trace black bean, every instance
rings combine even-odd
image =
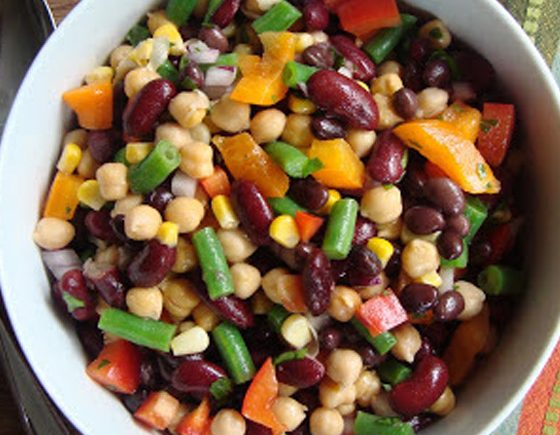
[[[366,345],[362,345],[357,348],[357,351],[361,357],[365,367],[375,367],[381,363],[385,360],[385,356],[377,353],[371,345],[367,344]]]
[[[144,201],[146,204],[151,206],[163,214],[167,205],[175,196],[165,187],[161,186],[147,194]]]
[[[422,314],[432,308],[436,302],[438,297],[438,292],[436,288],[430,285],[418,283],[410,283],[402,291],[399,296],[401,303],[406,310],[408,312],[416,314]]]
[[[432,178],[427,181],[424,188],[425,194],[428,200],[441,209],[443,213],[450,216],[463,213],[464,212],[466,203],[464,194],[459,186],[448,178]]]
[[[443,215],[438,211],[433,208],[425,206],[414,206],[407,210],[404,215],[404,220],[408,229],[416,234],[423,235],[430,234],[443,229],[445,225],[445,221]]]
[[[289,194],[299,205],[311,210],[319,210],[325,205],[328,200],[328,189],[312,177],[293,181],[290,187]]]
[[[463,310],[465,305],[463,296],[459,292],[452,290],[453,291],[448,291],[439,296],[437,303],[433,311],[436,320],[444,322],[455,320],[460,315]]]
[[[200,30],[198,35],[199,39],[203,41],[208,47],[216,49],[223,53],[228,51],[229,47],[228,39],[220,29],[216,27],[207,27],[203,26]]]
[[[352,286],[366,286],[375,284],[377,278],[383,269],[381,262],[375,253],[374,253],[364,245],[359,245],[353,247],[349,255],[349,267],[347,272],[349,281]]]
[[[386,265],[385,270],[386,275],[390,278],[395,278],[399,274],[401,266],[401,260],[402,246],[396,242],[392,242],[394,250],[393,254]]]
[[[347,132],[342,124],[337,120],[332,118],[328,118],[324,116],[314,116],[312,122],[312,128],[313,132],[318,139],[323,140],[327,140],[346,137]]]
[[[447,229],[455,231],[459,236],[464,237],[469,233],[470,227],[470,223],[466,216],[461,214],[457,214],[447,219],[446,224]]]
[[[439,254],[444,258],[448,260],[452,260],[458,258],[462,254],[463,250],[463,242],[461,237],[458,233],[453,230],[445,230],[438,238],[437,242],[437,246]]]
[[[416,38],[411,41],[409,49],[409,55],[412,60],[419,63],[423,62],[426,58],[432,51],[431,43],[428,39],[424,38]]]
[[[413,118],[418,108],[418,102],[417,97],[415,92],[408,88],[402,88],[394,94],[393,100],[393,104],[395,109],[399,115],[405,119],[409,119]]]
[[[417,63],[413,62],[409,62],[405,67],[403,75],[403,82],[405,86],[410,89],[414,92],[418,92],[422,90],[423,86],[422,75],[422,69]]]
[[[115,135],[113,130],[93,130],[88,133],[87,140],[87,146],[93,158],[97,163],[102,164],[111,160],[116,150],[115,139]]]
[[[428,180],[427,176],[423,170],[419,168],[409,168],[403,181],[403,191],[409,195],[414,198],[422,198],[424,195],[424,189],[425,185]]]
[[[377,228],[375,223],[368,219],[359,215],[356,221],[355,230],[352,242],[352,245],[362,245],[366,243],[373,237],[377,234]]]
[[[336,349],[340,344],[342,340],[342,335],[339,329],[334,326],[329,326],[322,329],[319,333],[319,341],[321,350],[325,350],[330,351]]]
[[[124,405],[130,413],[135,413],[138,409],[146,399],[148,397],[149,391],[144,389],[141,389],[130,395],[127,394],[122,396],[122,400]]]
[[[302,55],[303,60],[305,64],[316,67],[322,69],[328,69],[334,67],[335,59],[334,52],[330,45],[326,43],[319,43],[305,49]]]
[[[491,244],[487,241],[483,240],[477,240],[470,245],[469,254],[469,264],[478,265],[482,265],[486,264],[491,257],[492,253],[492,248]]]
[[[426,85],[430,87],[435,87],[442,88],[446,87],[449,83],[451,78],[451,74],[449,66],[447,62],[441,59],[433,59],[426,64],[423,75],[423,80]]]
[[[200,67],[195,62],[189,62],[181,72],[180,77],[180,81],[186,89],[191,90],[195,89],[200,88],[204,85],[204,74]],[[187,78],[190,80],[185,80]]]

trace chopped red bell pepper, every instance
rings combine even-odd
[[[407,321],[408,317],[406,311],[402,306],[398,298],[392,290],[386,290],[382,293],[373,297],[361,305],[356,313],[356,317],[368,330],[374,336],[386,332]]]
[[[396,0],[377,0],[373,1],[355,0],[347,0],[337,6],[336,11],[340,19],[341,25],[343,29],[363,39],[371,36],[373,32],[381,28],[394,27],[401,23],[401,19]]]
[[[279,422],[272,409],[274,402],[278,396],[278,389],[279,387],[272,359],[269,357],[254,377],[245,395],[242,407],[242,415],[251,420],[271,429],[274,435],[281,435],[286,429],[283,424]]]
[[[488,235],[487,239],[491,247],[491,253],[487,263],[489,265],[498,263],[509,250],[513,247],[514,239],[514,232],[511,223],[505,223],[494,228]]]
[[[134,394],[140,383],[140,376],[141,356],[137,347],[128,341],[122,340],[117,340],[106,345],[95,360],[90,363],[86,370],[87,374],[93,379],[112,391],[127,394]]]
[[[297,225],[301,240],[304,242],[308,242],[315,235],[322,225],[324,221],[324,219],[305,212],[297,211],[295,215],[296,226]]]
[[[207,396],[203,400],[195,410],[187,414],[179,424],[175,430],[178,435],[206,435],[210,433],[211,418],[210,417],[210,403]]]
[[[160,391],[158,392],[152,392],[141,405],[134,414],[134,417],[149,427],[160,430],[166,429],[171,423],[179,408],[180,403],[175,397],[164,391]]]
[[[500,166],[507,152],[512,138],[515,121],[515,107],[510,104],[485,103],[483,107],[483,112],[480,131],[478,138],[477,146],[480,152],[488,164],[494,167]]]
[[[231,192],[231,185],[226,172],[220,167],[216,166],[213,174],[208,177],[201,179],[200,182],[203,188],[210,198],[213,198],[218,195],[222,195],[229,196]]]
[[[324,0],[324,4],[328,7],[327,8],[333,11],[336,11],[337,7],[341,5],[343,3],[347,1],[348,0]]]

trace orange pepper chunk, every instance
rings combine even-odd
[[[350,145],[343,139],[335,139],[326,141],[314,140],[308,152],[308,158],[317,158],[323,163],[324,167],[320,170],[313,173],[313,177],[318,181],[328,187],[334,188],[355,189],[363,187],[365,180],[365,169],[364,165],[354,152]]]
[[[65,174],[62,172],[58,172],[53,180],[46,202],[43,217],[54,217],[66,220],[70,220],[74,217],[75,211],[79,203],[78,194],[78,189],[85,180],[79,176]]]
[[[416,150],[426,158],[440,168],[465,191],[473,194],[496,193],[500,192],[500,183],[495,177],[491,169],[473,143],[464,137],[463,133],[450,123],[440,120],[420,120],[403,123],[394,129],[394,133],[408,146]]]
[[[474,108],[467,105],[460,101],[456,101],[447,108],[443,113],[441,119],[450,123],[456,127],[463,134],[465,138],[474,143],[478,137],[479,133],[482,116],[481,112]]]
[[[297,38],[295,34],[290,32],[265,32],[259,35],[259,36],[264,48],[264,59],[267,63],[273,59],[284,64],[295,59],[295,50]]]
[[[75,111],[78,117],[78,122],[82,128],[94,130],[104,129],[108,129],[112,127],[113,117],[113,88],[111,83],[94,83],[89,85],[85,85],[75,89],[68,91],[63,94],[63,99],[68,106]]]
[[[221,153],[228,168],[235,179],[243,179],[249,181],[254,182],[262,193],[267,197],[284,197],[289,187],[289,178],[284,172],[272,159],[254,140],[250,134],[246,133],[242,133],[235,136],[227,137],[216,136],[213,140]]]

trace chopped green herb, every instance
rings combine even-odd
[[[465,110],[458,104],[455,103],[451,105],[452,110],[456,112],[457,113],[461,113]]]
[[[150,33],[147,27],[137,24],[131,28],[127,35],[126,39],[129,41],[132,46],[136,46],[142,41],[150,37]]]
[[[103,359],[99,364],[97,367],[97,369],[101,369],[106,366],[110,364],[110,361],[106,359]]]
[[[298,350],[285,352],[276,357],[273,361],[274,365],[278,365],[288,361],[295,360],[299,360],[304,359],[307,354],[307,348],[303,348]]]
[[[482,119],[481,122],[480,126],[481,130],[485,133],[488,133],[491,129],[499,124],[499,120],[495,119]]]
[[[65,302],[69,313],[72,313],[74,310],[85,307],[85,303],[81,300],[71,295],[67,292],[62,292],[62,297],[64,301]]]
[[[382,185],[385,190],[389,190],[393,188],[394,187],[393,184],[384,184]]]
[[[434,39],[439,40],[441,40],[443,36],[443,32],[442,31],[439,27],[435,27],[429,32],[429,36]]]
[[[477,164],[477,169],[476,169],[478,177],[482,180],[482,179],[486,178],[487,174],[486,168],[485,164],[481,163]]]
[[[219,401],[224,399],[232,393],[233,389],[233,384],[231,380],[226,377],[222,377],[212,383],[210,387],[210,392],[215,399]]]

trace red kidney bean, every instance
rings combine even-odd
[[[371,94],[363,88],[355,81],[344,76],[334,71],[322,70],[314,74],[307,83],[309,95],[311,99],[315,104],[328,113],[337,116],[354,128],[359,128],[369,130],[374,130],[377,126],[379,118],[379,114],[377,106]]]
[[[86,284],[86,281],[81,270],[75,269],[66,272],[54,287],[55,295],[62,300],[66,309],[76,320],[83,321],[91,319],[97,316],[95,309],[95,301],[91,293]]]
[[[425,206],[414,206],[405,211],[404,220],[408,229],[414,233],[420,235],[427,235],[443,229],[446,224],[445,220],[442,214],[433,208]]]
[[[295,394],[293,398],[302,404],[307,407],[309,414],[320,405],[319,400],[319,396],[318,387],[303,389],[298,390]]]
[[[448,378],[448,371],[444,362],[439,358],[429,355],[421,360],[413,372],[410,378],[394,386],[389,395],[391,407],[398,413],[406,417],[410,418],[420,413],[431,406],[441,395],[447,386]]]
[[[208,47],[216,49],[223,53],[227,52],[229,49],[229,43],[227,38],[224,34],[219,28],[213,27],[207,27],[203,26],[200,30],[198,35],[199,39],[203,41]]]
[[[304,295],[307,306],[312,314],[316,316],[324,312],[327,308],[329,304],[331,294],[334,288],[334,281],[332,275],[330,262],[326,255],[321,249],[314,248],[306,260],[302,273],[304,291]]]
[[[161,186],[147,194],[144,200],[144,203],[151,206],[163,214],[167,205],[174,197],[174,196],[168,188],[163,186]]]
[[[407,312],[420,315],[424,313],[434,306],[438,299],[438,292],[436,288],[430,285],[418,283],[410,283],[401,292],[399,296],[401,303]]]
[[[319,331],[319,342],[321,350],[331,351],[339,347],[342,341],[342,335],[339,329],[334,326],[328,326]]]
[[[261,192],[255,184],[249,181],[243,180],[238,180],[233,183],[232,190],[232,199],[233,205],[243,228],[247,233],[249,237],[255,244],[260,245],[268,243],[270,239],[269,234],[269,227],[275,217],[272,209]]]
[[[311,177],[303,179],[297,179],[293,181],[290,186],[289,195],[300,205],[310,210],[319,210],[325,205],[328,200],[328,189],[323,185]]]
[[[408,88],[402,88],[394,94],[393,100],[393,104],[396,111],[399,115],[405,119],[410,119],[414,117],[418,108],[418,102],[417,97],[415,92]]]
[[[409,55],[412,60],[418,63],[422,63],[432,51],[431,43],[428,39],[424,38],[416,38],[411,41],[409,49]]]
[[[96,358],[101,351],[104,345],[103,335],[96,322],[89,321],[87,322],[77,322],[75,325],[79,339],[90,361]]]
[[[123,125],[125,134],[132,138],[141,138],[151,133],[154,129],[159,118],[167,108],[170,101],[177,93],[175,87],[172,82],[164,79],[158,79],[150,82],[145,86],[129,101],[123,115]]]
[[[107,304],[114,307],[120,308],[124,308],[125,302],[125,294],[126,288],[119,270],[116,266],[108,264],[101,264],[89,259],[84,265],[84,275],[89,284],[96,289]]]
[[[446,229],[452,230],[456,232],[460,237],[465,237],[469,233],[470,227],[470,223],[466,216],[461,214],[451,216],[451,217],[447,219],[446,224]]]
[[[316,67],[320,69],[329,69],[333,67],[335,63],[334,51],[330,45],[326,43],[320,43],[306,48],[302,54],[302,58],[305,64]]]
[[[469,251],[469,264],[476,265],[486,265],[491,258],[493,253],[493,249],[490,243],[486,240],[476,240],[476,237],[475,240],[471,245]]]
[[[276,371],[277,377],[280,382],[300,388],[308,388],[317,384],[321,381],[325,374],[325,366],[315,358],[306,357],[302,359],[286,361],[276,366]]]
[[[448,260],[452,260],[458,258],[462,253],[464,248],[462,238],[456,231],[450,229],[445,231],[437,238],[437,246],[439,254],[444,258]]]
[[[135,286],[142,287],[151,287],[160,283],[171,269],[175,263],[176,255],[176,248],[160,243],[157,239],[151,239],[140,252],[135,255],[127,269],[128,278]]]
[[[358,48],[352,39],[343,35],[331,36],[330,40],[332,44],[341,55],[352,64],[353,75],[356,79],[367,82],[373,79],[376,74],[375,64],[371,60],[360,48]]]
[[[115,138],[115,134],[113,130],[93,130],[88,133],[87,140],[87,146],[93,158],[97,163],[102,164],[111,161],[116,151]]]
[[[328,140],[338,138],[342,138],[346,137],[347,132],[342,124],[338,120],[324,116],[315,116],[312,120],[312,130],[316,137],[321,140]]]
[[[367,165],[368,172],[373,179],[385,184],[391,184],[396,183],[401,179],[404,174],[404,161],[406,147],[400,139],[389,130],[385,130],[379,135],[376,141],[374,148]]]
[[[427,337],[422,337],[422,340],[421,345],[419,349],[416,353],[414,357],[414,365],[416,365],[424,358],[429,355],[434,355],[434,350],[430,342]]]
[[[474,52],[461,51],[455,54],[454,57],[462,74],[464,80],[472,84],[475,90],[479,92],[487,90],[493,83],[495,76],[495,72],[491,64],[482,56]]]
[[[461,313],[464,309],[464,298],[459,292],[452,290],[444,293],[439,296],[437,304],[433,310],[435,319],[439,321],[444,322],[455,320]]]
[[[305,0],[303,7],[303,16],[306,26],[309,31],[320,31],[325,29],[329,24],[329,11],[321,0]]]
[[[405,65],[403,76],[403,82],[406,88],[410,89],[414,92],[420,92],[423,87],[422,72],[422,68],[416,62],[412,61]]]
[[[214,382],[221,378],[227,377],[225,370],[219,366],[211,362],[202,360],[196,361],[184,361],[177,367],[173,373],[171,380],[173,387],[179,391],[186,393],[208,393],[211,386]]]
[[[188,77],[190,80],[190,84],[185,87],[189,90],[199,89],[203,87],[205,78],[204,73],[200,67],[195,62],[189,61],[182,71],[181,71],[179,79],[181,83],[185,84],[185,79]]]
[[[269,247],[274,254],[293,270],[300,271],[303,267],[307,258],[313,249],[313,245],[306,243],[301,243],[296,246],[296,248],[286,248],[282,246],[275,242],[269,243]]]
[[[451,79],[451,72],[448,64],[445,60],[439,59],[431,59],[426,65],[423,74],[423,81],[427,86],[432,87],[445,88],[449,83]]]
[[[368,242],[371,238],[376,236],[377,232],[377,228],[374,222],[368,219],[358,215],[356,222],[352,245],[362,245]]]
[[[249,419],[245,419],[246,423],[246,430],[245,435],[272,435],[273,433],[271,429],[267,427],[253,421]]]
[[[382,265],[377,255],[364,245],[359,245],[353,247],[349,255],[349,266],[347,273],[349,281],[352,286],[364,286],[373,285],[383,269]]]
[[[89,211],[86,216],[84,222],[85,226],[90,234],[91,235],[97,238],[111,243],[116,241],[116,236],[111,225],[111,220],[110,211],[106,209],[102,209],[98,211]]]
[[[335,260],[331,261],[331,273],[334,281],[337,283],[346,282],[347,273],[349,265],[349,263],[346,258],[345,260]]]
[[[224,0],[220,7],[216,11],[212,17],[212,22],[221,28],[227,27],[233,20],[237,12],[240,8],[241,0]]]
[[[425,184],[424,189],[426,198],[435,205],[441,209],[443,213],[450,216],[463,213],[466,205],[465,197],[463,192],[459,186],[448,178],[430,178]]]

